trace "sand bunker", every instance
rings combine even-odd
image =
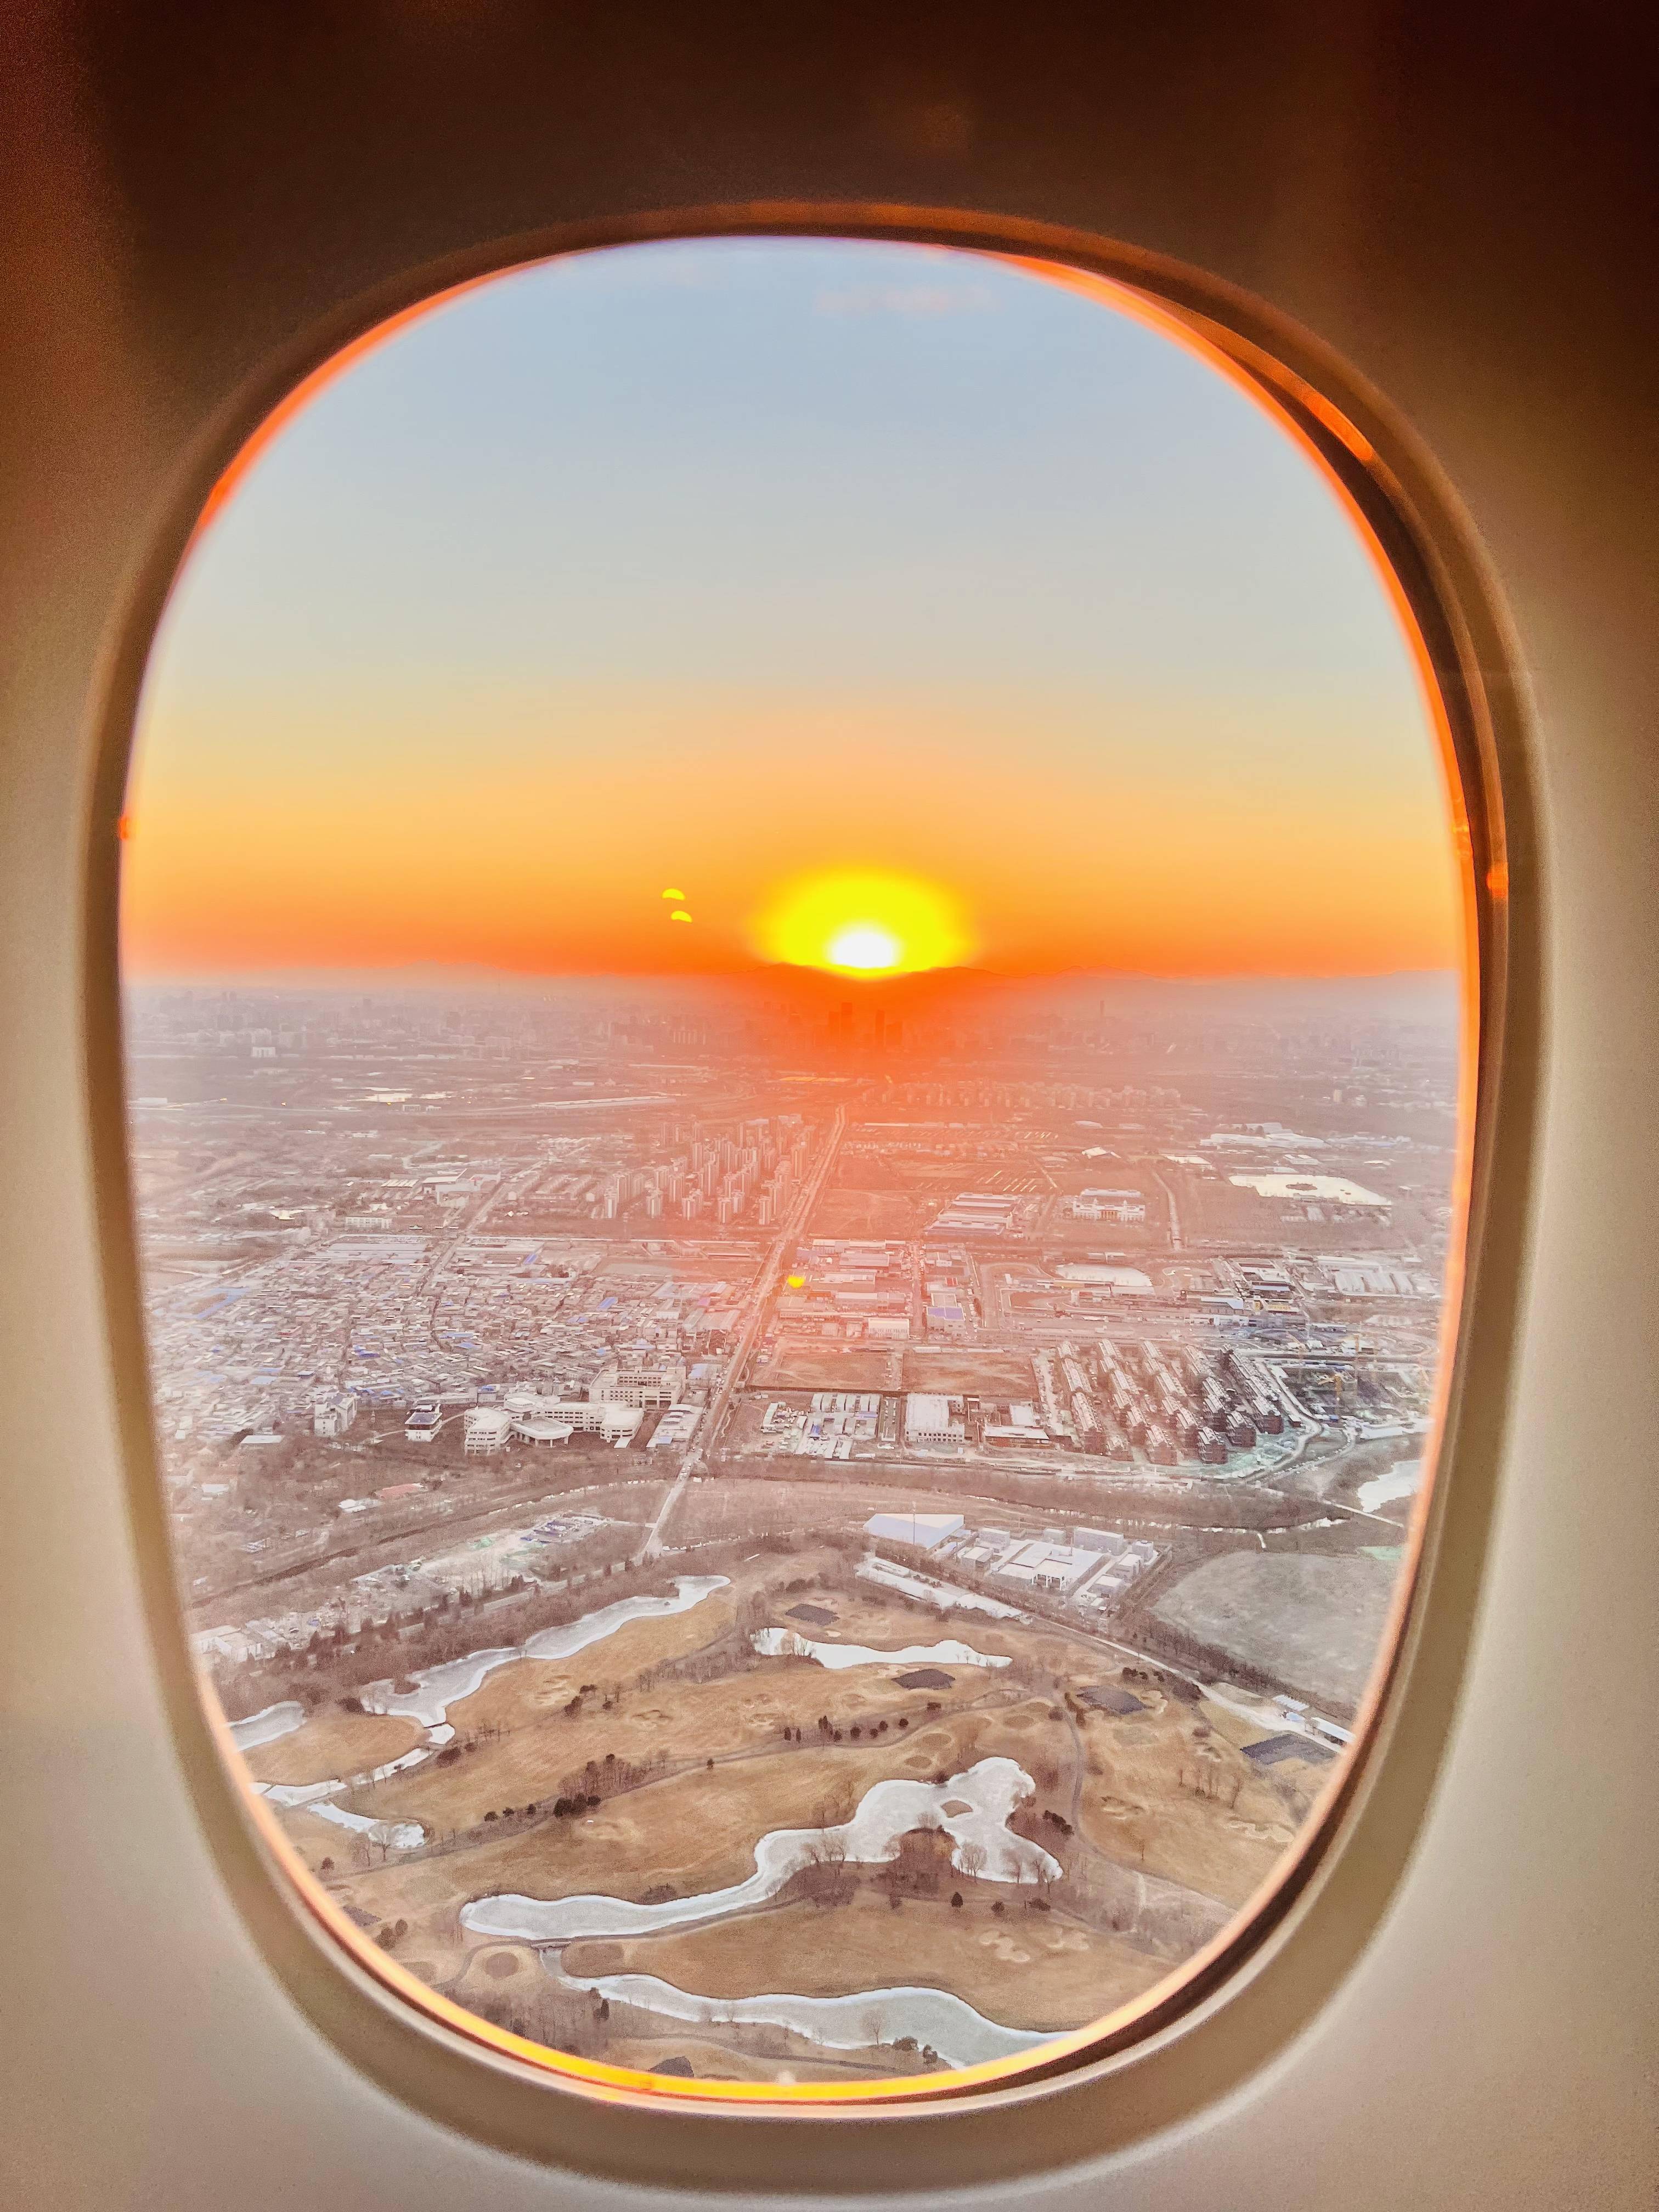
[[[1000,1930],[991,1930],[979,1937],[981,1947],[990,1950],[1001,1963],[1020,1966],[1030,1964],[1032,1954],[1008,1935]]]
[[[513,1893],[483,1897],[461,1908],[460,1921],[471,1933],[538,1943],[562,1943],[584,1937],[626,1937],[714,1921],[765,1903],[828,1844],[850,1862],[880,1864],[896,1855],[899,1837],[917,1827],[940,1828],[951,1837],[953,1864],[960,1868],[963,1846],[977,1845],[984,1878],[1018,1884],[1059,1876],[1059,1863],[1037,1844],[1008,1830],[1009,1815],[1035,1791],[1030,1779],[1012,1759],[990,1757],[939,1784],[894,1778],[872,1785],[848,1822],[833,1827],[771,1831],[756,1846],[756,1871],[747,1881],[725,1888],[651,1905],[591,1893],[548,1900]],[[962,1814],[946,1809],[952,1800],[966,1802]]]
[[[805,1656],[830,1669],[837,1671],[858,1666],[934,1662],[962,1666],[1002,1668],[1011,1663],[1007,1656],[981,1653],[963,1643],[949,1639],[930,1645],[912,1645],[893,1650],[879,1650],[855,1644],[811,1639],[793,1630],[771,1627],[755,1632],[750,1639],[753,1649],[763,1656]]]

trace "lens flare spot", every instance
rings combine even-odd
[[[686,895],[683,890],[670,887],[664,889],[660,893],[660,897],[665,900],[672,900],[677,902],[684,902]]]
[[[678,923],[690,923],[693,920],[690,913],[681,908],[677,908],[669,916],[671,922]]]
[[[817,874],[785,884],[754,921],[750,933],[757,951],[771,961],[873,977],[958,965],[975,951],[974,939],[958,901],[942,887],[915,878],[876,871],[839,871]]]

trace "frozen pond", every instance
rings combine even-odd
[[[926,1578],[878,1557],[868,1556],[857,1569],[860,1577],[943,1610],[956,1607],[981,1612],[994,1618],[1022,1620],[1024,1617],[1017,1608],[990,1597],[955,1586]]]
[[[908,2037],[936,2051],[945,2064],[956,2067],[1017,2055],[1049,2039],[1047,2032],[1012,2030],[989,2021],[963,2000],[945,1991],[919,1986],[898,1986],[842,1996],[812,1998],[779,1993],[744,1998],[713,1998],[690,1993],[650,1974],[624,1973],[579,1981],[578,1985],[604,1996],[691,2024],[761,2023],[793,2029],[828,2050],[853,2050]]]
[[[411,1849],[425,1841],[425,1829],[416,1821],[383,1822],[371,1816],[350,1813],[331,1801],[351,1789],[386,1780],[422,1762],[453,1737],[453,1728],[441,1723],[428,1730],[425,1741],[397,1759],[356,1777],[331,1778],[304,1784],[253,1784],[254,1790],[285,1809],[304,1809],[337,1825],[368,1835],[372,1840],[394,1849]]]
[[[374,1842],[392,1849],[406,1850],[416,1847],[426,1840],[423,1826],[416,1822],[383,1822],[366,1815],[351,1813],[329,1802],[319,1802],[306,1808],[316,1815],[348,1830],[365,1834]]]
[[[520,1646],[489,1648],[415,1674],[411,1678],[416,1687],[407,1692],[397,1692],[390,1681],[372,1685],[361,1694],[365,1711],[407,1718],[430,1729],[446,1721],[447,1705],[473,1694],[494,1669],[517,1662],[522,1655]]]
[[[262,1747],[298,1729],[305,1723],[305,1708],[296,1701],[287,1701],[271,1705],[245,1719],[228,1723],[236,1747],[244,1753]]]
[[[633,1620],[672,1616],[690,1609],[716,1590],[727,1585],[727,1578],[720,1576],[678,1577],[675,1593],[666,1596],[638,1596],[623,1599],[569,1624],[538,1632],[522,1647],[527,1658],[554,1660],[568,1657],[608,1637]]]
[[[848,1822],[836,1826],[770,1831],[755,1846],[756,1871],[745,1881],[719,1890],[648,1905],[604,1895],[586,1894],[548,1900],[513,1893],[480,1898],[461,1909],[461,1923],[473,1933],[531,1942],[565,1942],[586,1937],[630,1937],[720,1919],[765,1903],[827,1848],[848,1862],[880,1864],[896,1855],[898,1838],[913,1828],[940,1828],[952,1838],[952,1863],[964,1872],[963,1847],[977,1847],[979,1873],[993,1881],[1019,1883],[1059,1875],[1060,1867],[1041,1846],[1008,1830],[1008,1817],[1035,1790],[1031,1780],[1012,1759],[990,1757],[940,1784],[895,1778],[873,1784]]]
[[[805,1656],[833,1671],[872,1663],[920,1663],[1001,1668],[1011,1663],[1007,1656],[983,1654],[962,1642],[948,1639],[929,1645],[912,1645],[887,1651],[858,1644],[810,1639],[793,1631],[773,1627],[754,1632],[750,1644],[761,1655]]]
[[[1423,1464],[1421,1459],[1396,1465],[1385,1474],[1360,1485],[1357,1494],[1361,1509],[1370,1513],[1381,1504],[1415,1494],[1422,1485]]]
[[[725,1577],[678,1577],[675,1591],[667,1596],[635,1596],[621,1600],[570,1623],[536,1632],[521,1646],[490,1648],[413,1674],[415,1690],[398,1693],[390,1681],[372,1685],[362,1693],[365,1711],[409,1718],[429,1729],[445,1722],[447,1706],[474,1693],[491,1671],[524,1658],[548,1661],[567,1658],[605,1639],[633,1620],[665,1617],[686,1612],[727,1583]]]

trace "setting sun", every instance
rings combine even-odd
[[[797,880],[781,888],[753,926],[757,949],[769,960],[871,976],[924,970],[962,963],[975,947],[957,902],[939,886],[895,873],[860,871],[829,872]]]
[[[829,962],[836,967],[870,972],[890,970],[898,963],[902,949],[898,940],[885,928],[873,922],[849,923],[835,936],[828,949]]]

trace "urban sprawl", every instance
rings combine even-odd
[[[193,1646],[256,1788],[340,1909],[415,1975],[476,2013],[562,2050],[656,2073],[757,2080],[873,2079],[1010,2057],[1145,1996],[1238,1913],[1284,1862],[1356,1729],[1402,1572],[1433,1412],[1458,1139],[1455,1001],[1449,981],[1201,986],[963,981],[952,987],[571,984],[497,990],[140,986],[129,992],[129,1097],[158,1437]]]

